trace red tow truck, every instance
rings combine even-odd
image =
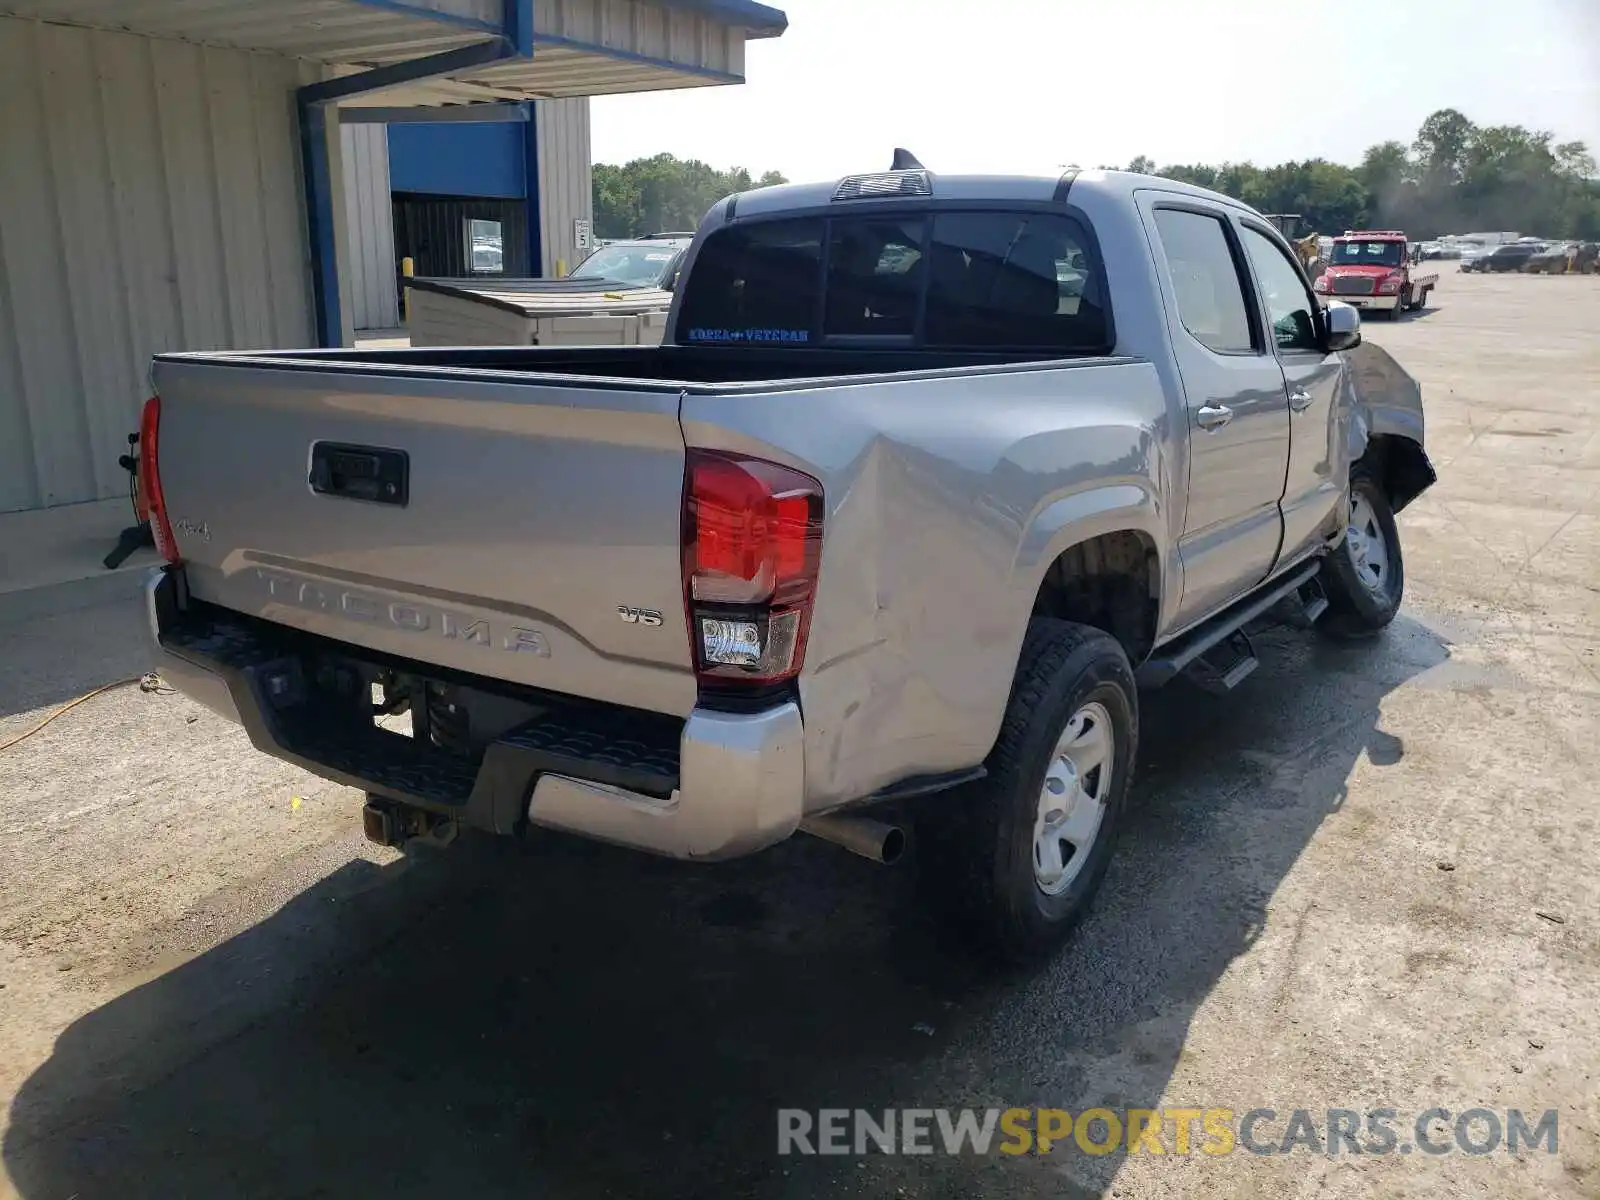
[[[1376,309],[1386,312],[1391,320],[1398,320],[1403,311],[1422,309],[1438,280],[1437,273],[1419,273],[1404,232],[1395,230],[1348,231],[1335,239],[1327,268],[1314,282],[1314,289],[1319,293],[1342,301],[1362,310]]]

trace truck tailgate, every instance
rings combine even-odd
[[[684,458],[676,388],[625,386],[426,367],[381,368],[194,355],[159,358],[152,373],[161,402],[159,458],[166,503],[193,596],[227,608],[403,658],[569,694],[683,716],[693,707],[696,692],[683,606],[680,529]]]

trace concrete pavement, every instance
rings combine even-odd
[[[1600,730],[1600,287],[1595,279],[1445,275],[1426,314],[1366,329],[1422,379],[1440,484],[1402,515],[1409,601],[1379,641],[1345,646],[1283,629],[1266,635],[1258,675],[1221,700],[1176,687],[1146,700],[1145,754],[1129,826],[1099,902],[1070,949],[1038,974],[995,978],[939,938],[918,905],[912,877],[801,839],[740,863],[687,868],[551,836],[525,846],[465,841],[439,858],[403,860],[359,841],[358,796],[253,753],[241,733],[179,697],[117,691],[81,707],[0,759],[0,1091],[9,1096],[1,1190],[27,1197],[284,1195],[659,1196],[1592,1196],[1600,1186],[1600,859],[1596,855]],[[1292,1108],[1559,1110],[1558,1154],[1089,1156],[1066,1144],[1048,1156],[778,1158],[777,1107],[1005,1106],[1274,1108],[1273,1142]],[[119,600],[0,616],[0,742],[94,683],[144,669],[137,610]]]

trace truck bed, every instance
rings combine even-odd
[[[884,376],[1026,366],[1060,366],[1071,362],[1108,361],[1099,355],[1064,359],[1000,352],[956,351],[879,347],[856,349],[761,347],[699,347],[666,345],[629,347],[441,347],[381,350],[330,350],[274,351],[270,356],[232,353],[165,355],[160,360],[261,364],[269,361],[285,369],[316,370],[333,364],[372,373],[396,369],[444,368],[452,372],[517,372],[566,377],[548,382],[565,383],[572,378],[597,382],[611,380],[649,387],[676,388],[699,384],[788,383],[816,379]]]
[[[169,354],[157,357],[152,377],[161,400],[160,461],[166,504],[193,598],[232,612],[452,671],[682,717],[696,705],[697,689],[683,595],[680,530],[687,444],[716,447],[728,423],[692,421],[682,406],[690,390],[712,401],[854,383],[953,376],[1031,371],[989,356],[643,348],[513,348]],[[837,396],[835,407],[858,409],[857,402]]]

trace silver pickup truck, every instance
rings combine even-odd
[[[1254,210],[1222,196],[1156,178],[1093,171],[1046,178],[946,176],[914,168],[730,196],[710,210],[686,258],[663,346],[161,354],[143,424],[143,472],[165,565],[147,587],[160,670],[177,688],[243,725],[258,748],[367,793],[366,832],[379,841],[446,840],[464,826],[510,835],[545,826],[685,860],[742,856],[804,831],[889,860],[905,839],[884,813],[909,813],[925,878],[991,949],[1023,959],[1059,942],[1100,882],[1134,773],[1139,691],[1186,672],[1207,688],[1236,687],[1256,663],[1245,629],[1264,618],[1357,632],[1386,626],[1400,605],[1404,569],[1393,515],[1431,483],[1418,389],[1377,347],[1362,347],[1354,310],[1318,303],[1289,246]]]

